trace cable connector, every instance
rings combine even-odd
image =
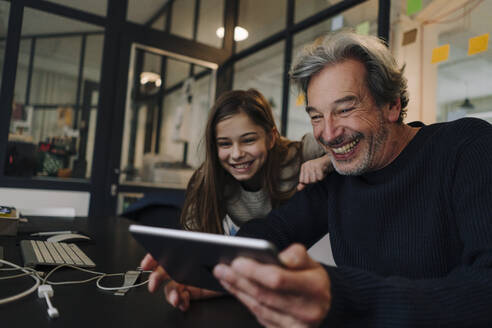
[[[125,273],[123,286],[114,293],[114,295],[119,296],[124,296],[129,289],[134,286],[138,279],[141,273],[141,271],[130,270]]]
[[[53,307],[53,306],[50,300],[50,297],[53,297],[54,292],[52,287],[51,285],[43,284],[38,287],[38,297],[41,298],[45,298],[48,306],[48,310],[47,311],[50,318],[55,318],[59,317],[59,313],[57,309],[58,308]]]

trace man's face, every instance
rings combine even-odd
[[[315,138],[322,144],[330,156],[335,169],[341,175],[359,175],[363,173],[385,167],[394,158],[388,140],[389,131],[392,127],[391,122],[397,122],[399,110],[390,110],[390,105],[386,105],[381,108],[377,106],[365,83],[366,68],[359,62],[355,60],[347,60],[340,63],[326,67],[311,78],[307,91],[308,106],[306,110],[310,116]]]

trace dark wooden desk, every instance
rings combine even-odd
[[[53,320],[48,317],[46,302],[33,293],[25,298],[5,305],[0,305],[0,326],[9,328],[22,327],[160,327],[255,327],[259,326],[255,319],[242,304],[229,296],[213,299],[193,302],[189,310],[183,313],[167,304],[161,292],[150,294],[145,286],[130,289],[125,296],[114,296],[112,292],[106,292],[98,289],[94,281],[84,284],[61,286],[53,286],[54,292],[52,303],[60,311],[60,317]],[[125,272],[136,268],[145,253],[144,249],[136,242],[128,232],[130,221],[122,218],[59,219],[39,218],[31,218],[27,224],[21,224],[18,237],[0,237],[0,245],[5,248],[5,259],[20,265],[22,261],[18,240],[29,239],[28,234],[32,232],[60,230],[75,230],[85,233],[91,237],[91,241],[77,243],[82,250],[86,252],[97,265],[95,271],[110,273]],[[33,280],[28,277],[0,281],[0,299],[20,292],[32,286]],[[80,280],[88,278],[88,274],[76,272],[70,269],[62,269],[49,278],[53,281]],[[118,286],[122,284],[122,277],[103,279],[103,286]]]

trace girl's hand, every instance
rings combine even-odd
[[[140,267],[144,270],[152,270],[153,272],[149,275],[148,289],[151,293],[155,292],[159,288],[163,281],[170,279],[169,275],[167,273],[163,267],[158,264],[155,260],[150,253],[147,253],[141,262]]]
[[[317,182],[321,180],[325,177],[327,173],[331,172],[333,168],[328,153],[323,156],[306,162],[302,164],[299,177],[299,183],[296,189],[299,191],[305,188],[306,185],[311,184]]]
[[[201,299],[215,297],[223,295],[222,293],[181,284],[171,280],[165,285],[164,290],[165,295],[166,299],[172,306],[181,310],[181,311],[185,311],[189,308],[191,300]]]
[[[222,295],[222,293],[185,285],[178,283],[170,279],[170,277],[162,266],[161,267],[149,253],[142,259],[140,267],[144,270],[153,270],[149,277],[148,290],[151,292],[155,292],[161,285],[164,281],[168,280],[164,287],[164,291],[166,299],[173,307],[177,307],[182,311],[186,311],[189,307],[191,300],[214,297]]]

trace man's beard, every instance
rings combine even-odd
[[[375,135],[373,135],[369,138],[361,132],[357,132],[354,136],[347,137],[351,140],[359,139],[359,143],[355,147],[365,146],[361,143],[367,142],[367,150],[363,153],[357,154],[357,157],[344,161],[337,161],[334,157],[332,151],[327,151],[330,157],[334,168],[340,175],[349,175],[354,176],[361,175],[371,170],[375,155],[379,152],[387,140],[388,136],[388,130],[386,124],[384,123],[382,113],[379,119],[379,127]],[[331,145],[335,145],[335,141],[339,143],[340,137],[333,142],[327,142],[320,138],[319,141],[328,148]],[[347,167],[344,165],[356,160],[356,167]],[[341,141],[347,138],[345,137],[341,137]]]

